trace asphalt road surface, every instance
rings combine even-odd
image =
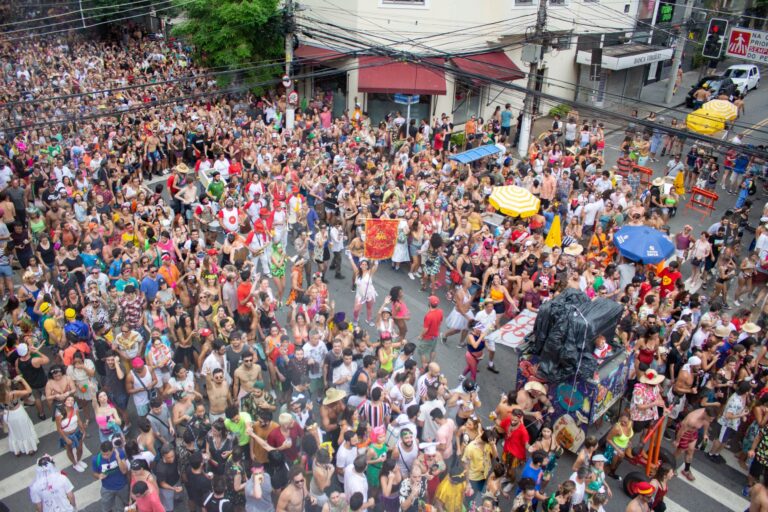
[[[740,493],[745,481],[745,474],[730,454],[726,464],[717,465],[698,452],[693,467],[697,480],[692,483],[682,478],[676,478],[671,482],[667,502],[669,512],[692,510],[699,512],[742,511],[749,505]],[[79,510],[93,512],[100,510],[98,503],[100,483],[94,479],[90,472],[77,473],[68,464],[65,453],[58,445],[59,436],[51,419],[41,421],[37,419],[33,408],[28,408],[40,440],[38,454],[48,453],[54,456],[58,467],[64,470],[75,486]],[[8,451],[7,438],[0,440],[0,498],[13,512],[33,510],[26,489],[35,477],[34,457],[16,457]],[[422,317],[426,312],[426,294],[419,291],[419,282],[408,279],[405,268],[395,273],[385,261],[380,266],[374,280],[379,296],[378,307],[391,286],[402,285],[412,316],[409,325],[409,331],[413,336],[420,332]],[[511,389],[509,370],[514,363],[510,349],[500,346],[496,355],[496,365],[502,374],[496,375],[488,371],[483,362],[478,378],[483,405],[480,412],[488,423],[488,414],[495,406],[501,393]],[[744,142],[758,144],[768,142],[768,87],[763,87],[747,96],[747,111],[739,121],[756,128],[745,132]],[[721,193],[716,212],[710,217],[702,219],[700,214],[687,210],[683,203],[678,210],[678,215],[669,221],[673,232],[679,231],[685,223],[693,225],[696,231],[707,227],[735,202],[736,196]],[[438,344],[438,361],[452,385],[457,383],[457,377],[464,367],[464,350],[456,347],[457,338],[453,337],[447,345]],[[345,311],[351,316],[353,295],[350,291],[352,271],[346,267],[344,281],[335,280],[329,275],[329,286],[338,311]],[[623,512],[628,500],[622,491],[620,481],[608,480],[614,495],[605,510],[612,512]],[[624,136],[621,129],[607,136],[606,161],[610,166],[618,156],[617,148]],[[560,461],[552,486],[571,475],[572,455],[566,453]],[[89,428],[90,437],[85,440],[85,460],[98,451],[98,435],[93,420]],[[766,198],[761,185],[754,201],[752,225],[756,224]],[[664,112],[659,115],[666,117],[673,115],[682,121],[688,111],[682,108],[680,112]],[[661,174],[667,159],[652,164],[657,175]],[[617,473],[623,475],[635,469],[625,462]],[[444,299],[442,306],[447,315],[452,307]],[[177,510],[184,512],[187,507],[181,503]]]

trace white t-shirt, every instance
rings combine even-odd
[[[583,211],[584,215],[584,219],[583,226],[593,226],[595,223],[595,219],[598,213],[602,210],[604,205],[602,199],[594,202],[589,203],[585,206]]]
[[[67,494],[73,491],[74,487],[68,478],[59,472],[54,472],[45,477],[35,481],[29,489],[30,494],[30,498],[33,504],[42,504],[42,510],[46,512],[74,512],[74,508],[69,501]]]
[[[431,442],[435,440],[438,428],[431,416],[431,411],[435,409],[440,409],[445,415],[445,407],[442,401],[438,399],[424,402],[420,407],[418,417],[417,416],[418,421],[423,422],[422,433],[421,440],[425,442]]]
[[[346,448],[343,444],[339,446],[336,456],[336,467],[346,469],[347,467],[352,465],[359,452],[357,446],[351,446],[350,448]],[[343,483],[344,481],[344,474],[337,474],[339,481]]]
[[[361,493],[363,497],[363,502],[368,501],[368,482],[365,473],[361,474],[356,472],[354,468],[354,464],[350,464],[344,468],[344,482],[343,480],[345,494],[347,501],[357,492]]]
[[[483,332],[487,334],[494,330],[497,318],[497,313],[493,309],[488,314],[484,308],[475,315],[475,321],[483,325]]]

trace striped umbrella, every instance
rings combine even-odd
[[[726,121],[734,121],[738,116],[738,108],[732,103],[726,100],[714,99],[702,105],[701,110],[715,115]]]
[[[525,218],[535,215],[540,210],[540,200],[526,189],[515,186],[501,186],[494,188],[489,199],[491,205],[504,214],[509,216]]]
[[[686,120],[686,125],[688,129],[694,132],[706,135],[711,135],[723,130],[725,127],[723,118],[711,112],[706,112],[702,107],[687,115]]]

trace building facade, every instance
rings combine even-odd
[[[527,84],[529,42],[538,12],[538,0],[480,0],[472,3],[461,0],[303,0],[299,8],[294,73],[309,76],[300,85],[300,93],[306,96],[320,94],[332,95],[335,114],[355,109],[357,103],[377,123],[387,114],[398,110],[405,114],[405,106],[395,102],[395,94],[419,94],[418,102],[411,106],[411,118],[429,120],[447,113],[455,124],[461,124],[473,115],[487,119],[497,106],[510,102],[516,112],[522,107],[524,91],[515,91],[481,80],[486,75],[524,88]],[[600,80],[608,90],[617,90],[621,81],[622,92],[630,96],[640,89],[634,86],[638,76],[647,76],[650,68],[672,57],[670,50],[634,38],[637,16],[653,17],[658,0],[628,0],[624,3],[577,0],[548,0],[546,52],[538,67],[535,89],[563,98],[599,102]],[[589,76],[591,47],[603,47],[609,69],[599,77]],[[418,65],[386,57],[393,51],[425,58]],[[541,100],[536,106],[539,113],[546,114],[556,103]]]

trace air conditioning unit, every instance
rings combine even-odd
[[[555,36],[552,41],[551,48],[557,50],[565,50],[570,49],[571,45],[571,41],[572,37],[571,34],[566,34],[564,35]]]

